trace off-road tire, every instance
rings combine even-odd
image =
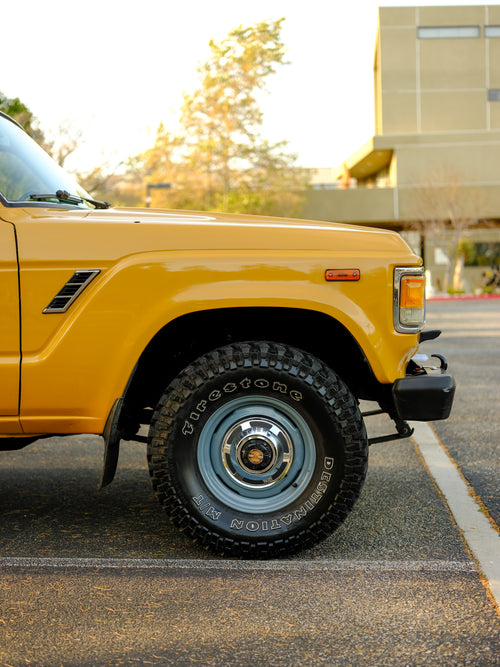
[[[216,553],[248,558],[268,558],[288,555],[315,544],[328,536],[344,521],[358,497],[366,474],[368,447],[365,427],[355,399],[337,375],[320,361],[301,350],[284,345],[264,342],[248,342],[229,345],[202,356],[178,375],[163,395],[154,413],[148,437],[148,463],[154,491],[173,523],[185,533]]]

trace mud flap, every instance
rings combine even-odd
[[[100,489],[110,484],[115,476],[119,455],[121,435],[118,424],[123,404],[123,397],[116,400],[110,413],[103,433],[104,443],[104,452],[102,476],[99,488]]]

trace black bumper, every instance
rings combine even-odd
[[[455,391],[455,381],[453,377],[445,372],[437,375],[421,374],[408,376],[396,380],[392,389],[393,398],[397,413],[402,420],[419,421],[431,421],[447,419],[452,407]]]

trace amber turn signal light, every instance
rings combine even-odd
[[[358,281],[360,278],[360,269],[331,269],[325,271],[325,279],[328,281]]]
[[[400,286],[400,308],[424,308],[425,292],[425,277],[421,276],[405,275],[407,276],[402,276]]]

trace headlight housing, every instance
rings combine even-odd
[[[396,330],[401,333],[417,333],[422,330],[425,323],[425,275],[423,267],[399,267],[394,269],[394,305],[393,312],[394,326]]]

